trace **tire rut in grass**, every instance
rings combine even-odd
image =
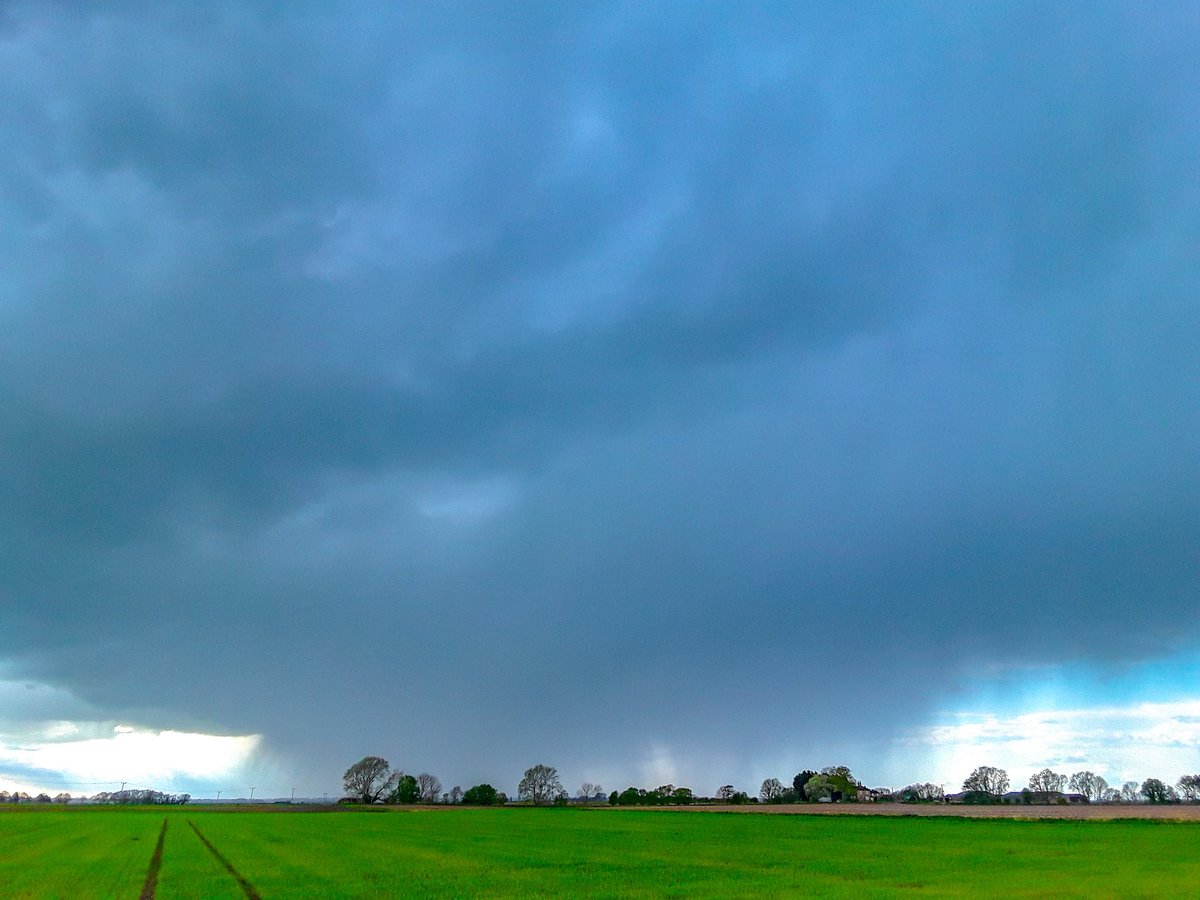
[[[155,849],[151,859],[140,895],[138,900],[153,900],[155,893],[159,873],[161,869],[164,849],[165,836],[168,824],[168,820],[164,818]]]
[[[238,883],[247,897],[253,900],[261,900],[260,895],[249,881],[244,878],[235,868],[200,831],[192,821],[188,820],[189,825],[200,840],[215,858]]]

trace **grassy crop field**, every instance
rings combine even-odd
[[[1200,823],[1154,821],[1036,821],[948,818],[688,814],[635,810],[479,809],[280,812],[175,807],[171,808],[18,808],[0,812],[0,892],[6,897],[365,897],[392,896],[485,897],[592,896],[617,897],[884,896],[1195,897],[1200,889]]]

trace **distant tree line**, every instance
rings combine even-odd
[[[526,769],[518,788],[517,801],[534,806],[607,803],[614,806],[684,806],[698,804],[773,804],[870,802],[991,804],[1100,803],[1155,803],[1200,802],[1200,774],[1182,776],[1173,787],[1154,777],[1139,783],[1130,780],[1117,789],[1089,770],[1067,776],[1046,768],[1030,776],[1027,788],[1011,792],[1008,772],[995,766],[979,766],[964,780],[960,794],[947,794],[941,785],[927,782],[910,784],[898,790],[867,787],[844,765],[798,771],[788,785],[776,778],[765,778],[756,797],[729,784],[721,786],[713,797],[696,794],[691,788],[666,784],[650,789],[631,786],[605,795],[602,785],[584,782],[572,801],[553,767],[541,764]],[[369,755],[353,765],[343,775],[344,803],[503,805],[511,802],[507,795],[486,783],[442,793],[440,780],[427,772],[414,776],[392,768],[385,758]]]
[[[379,756],[367,756],[350,766],[343,775],[343,788],[347,795],[339,801],[344,804],[368,804],[383,803],[401,805],[445,803],[475,805],[498,805],[508,802],[508,797],[488,784],[477,785],[464,791],[460,786],[454,786],[447,792],[442,792],[442,783],[437,776],[424,772],[414,776],[398,769],[393,769],[387,759]]]
[[[189,793],[168,793],[147,789],[131,789],[113,792],[102,792],[95,795],[91,798],[94,803],[122,805],[180,805],[187,804],[191,798]]]
[[[47,793],[40,793],[34,797],[23,791],[10,793],[6,791],[0,791],[0,804],[59,803],[68,803],[71,799],[71,794],[62,793],[52,798]]]
[[[142,805],[180,805],[188,803],[192,797],[188,793],[166,793],[155,790],[143,789],[129,789],[113,792],[101,792],[87,799],[92,803],[103,804]],[[23,803],[50,803],[67,804],[74,798],[68,793],[61,793],[52,798],[44,792],[33,797],[24,792],[14,792],[0,791],[0,804]]]
[[[865,789],[846,766],[830,766],[819,771],[805,770],[795,775],[789,788],[777,779],[766,779],[757,798],[728,784],[720,787],[714,796],[697,795],[691,788],[667,784],[651,789],[631,787],[605,795],[602,785],[584,781],[573,800],[563,786],[554,767],[539,763],[526,770],[518,786],[517,801],[534,806],[603,803],[619,806],[659,806],[725,803],[738,804],[752,803],[841,802],[858,800]],[[344,804],[426,804],[501,805],[511,802],[504,793],[485,783],[462,789],[457,786],[442,794],[440,780],[427,772],[414,776],[393,768],[385,757],[367,756],[350,766],[343,774]]]
[[[959,802],[986,804],[1009,803],[1137,803],[1142,802],[1155,804],[1185,802],[1197,802],[1200,798],[1200,774],[1183,775],[1173,787],[1157,778],[1149,778],[1142,782],[1128,781],[1118,787],[1110,786],[1104,778],[1090,771],[1080,771],[1068,776],[1045,768],[1030,776],[1027,787],[1019,791],[1010,791],[1008,774],[1002,769],[981,765],[964,780],[962,793],[947,799]]]

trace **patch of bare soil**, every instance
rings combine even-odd
[[[684,812],[711,812],[757,814],[921,816],[949,816],[956,817],[1027,819],[1149,819],[1200,821],[1200,805],[1164,804],[999,805],[991,806],[951,804],[852,803],[848,804],[771,804],[656,807],[656,809]]]

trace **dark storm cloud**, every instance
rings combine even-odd
[[[460,779],[501,779],[536,758],[633,777],[650,744],[669,744],[703,778],[776,752],[816,755],[874,742],[956,685],[959,662],[1152,657],[1196,636],[1197,216],[1195,24],[1185,8],[1018,6],[813,7],[504,5],[400,10],[249,5],[86,11],[14,3],[0,28],[0,197],[0,587],[7,652],[23,673],[74,692],[112,715],[196,729],[258,731],[321,785],[366,751]],[[1158,618],[1129,636],[1130,618],[1150,607]],[[843,712],[871,708],[869,729]]]

